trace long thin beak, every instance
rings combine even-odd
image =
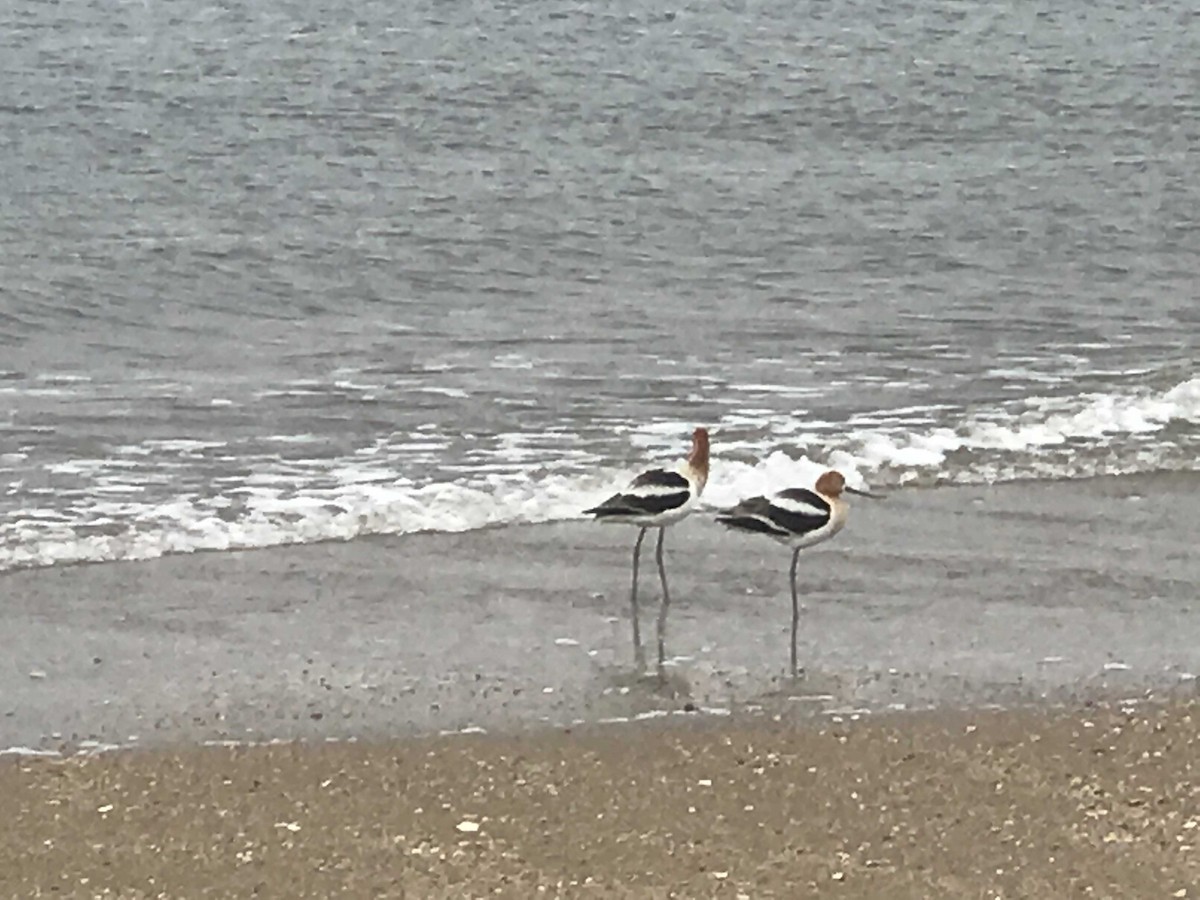
[[[856,495],[878,500],[882,499],[886,499],[886,495],[874,493],[868,491],[845,486],[844,490],[849,493]]]

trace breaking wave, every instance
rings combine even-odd
[[[171,493],[171,479],[158,479],[141,464],[164,446],[130,448],[120,460],[81,460],[58,465],[55,470],[86,480],[89,490],[65,505],[47,489],[28,489],[21,498],[31,500],[0,521],[0,570],[68,563],[144,559],[180,552],[241,549],[423,531],[461,531],[495,525],[573,519],[633,473],[574,446],[560,461],[542,454],[540,464],[531,463],[530,441],[516,434],[501,442],[500,459],[479,467],[461,466],[454,477],[417,484],[405,478],[403,445],[332,460],[268,461],[241,478],[222,478],[212,489]],[[710,508],[728,505],[745,496],[811,483],[825,467],[840,468],[852,483],[882,485],[989,482],[1027,478],[1067,478],[1194,468],[1200,439],[1200,378],[1192,378],[1164,391],[1027,399],[995,409],[952,412],[943,407],[912,407],[859,415],[841,425],[740,412],[714,424],[714,462],[705,501]],[[667,462],[678,455],[691,424],[663,422],[646,428],[629,424],[627,438],[641,460]],[[159,499],[148,499],[147,483],[155,484]],[[168,441],[174,452],[198,449]]]

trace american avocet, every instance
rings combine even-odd
[[[662,596],[657,624],[658,672],[662,677],[665,657],[665,628],[670,599],[663,561],[663,542],[666,527],[681,520],[691,512],[706,484],[709,468],[709,435],[705,428],[695,428],[692,447],[687,458],[673,469],[652,469],[639,474],[626,488],[585,513],[601,521],[636,525],[640,527],[633,554],[633,575],[630,599],[635,657],[639,668],[645,667],[645,659],[641,644],[637,593],[640,549],[647,530],[657,526],[659,532],[655,554],[661,580]]]
[[[845,492],[880,499],[878,495],[846,486],[844,477],[839,472],[830,470],[822,474],[816,481],[815,490],[791,488],[768,497],[760,496],[743,500],[734,507],[718,515],[717,521],[735,530],[766,535],[793,548],[790,571],[792,607],[790,671],[794,679],[797,675],[797,637],[799,610],[796,582],[798,556],[800,550],[832,538],[845,526],[849,505],[840,497]]]

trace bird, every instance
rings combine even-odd
[[[843,474],[829,469],[818,478],[813,489],[795,487],[783,490],[769,497],[759,496],[744,499],[735,506],[718,514],[717,522],[733,530],[766,535],[792,548],[790,575],[792,607],[790,668],[792,677],[798,677],[797,652],[797,636],[799,617],[799,605],[796,583],[798,557],[800,550],[831,539],[842,530],[847,521],[848,505],[842,497],[843,492],[879,499],[880,495],[846,486]]]
[[[691,450],[686,459],[672,469],[658,468],[645,471],[635,477],[627,487],[584,513],[599,521],[640,526],[638,536],[634,545],[630,601],[636,665],[641,669],[646,665],[640,634],[638,596],[638,576],[640,552],[647,530],[659,528],[655,556],[661,581],[662,597],[657,622],[658,673],[660,680],[664,677],[666,620],[670,602],[667,579],[663,562],[663,547],[665,530],[691,513],[703,491],[708,478],[710,441],[707,429],[698,427],[693,430]]]

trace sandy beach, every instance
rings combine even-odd
[[[692,724],[597,726],[504,737],[469,735],[402,741],[127,752],[66,760],[30,760],[0,764],[0,788],[8,810],[0,839],[0,895],[7,897],[536,897],[1007,897],[1192,897],[1200,884],[1200,784],[1195,769],[1200,733],[1196,704],[1048,711],[903,714],[799,728],[761,718]]]

